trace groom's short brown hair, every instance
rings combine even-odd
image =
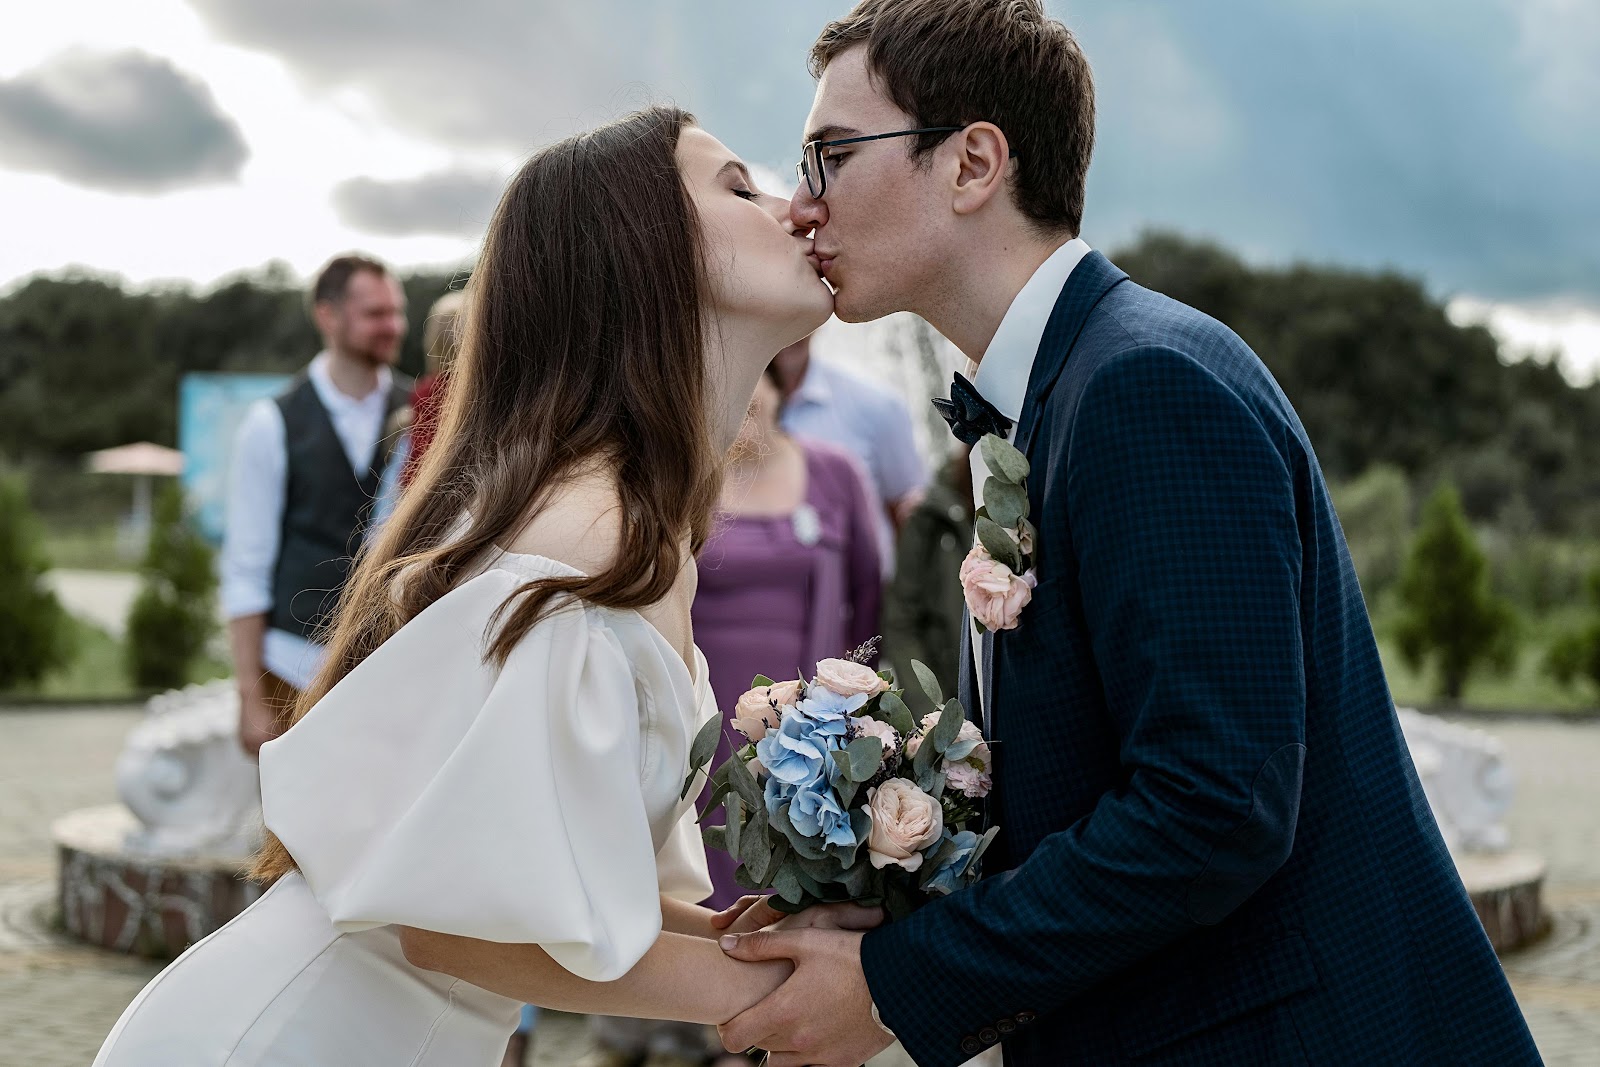
[[[868,70],[894,103],[921,127],[962,126],[979,121],[991,121],[1004,132],[1018,158],[1014,194],[1019,209],[1043,232],[1078,234],[1081,228],[1086,178],[1094,141],[1094,91],[1089,63],[1069,29],[1046,15],[1041,0],[862,0],[848,15],[826,26],[810,51],[810,69],[818,79],[830,62],[846,50],[864,43]],[[917,156],[935,148],[944,135],[915,137],[911,150]]]

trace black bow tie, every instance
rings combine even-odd
[[[963,375],[956,373],[951,388],[950,399],[936,398],[930,402],[950,426],[955,437],[966,444],[974,446],[987,434],[995,434],[1004,438],[1012,429],[1013,421],[987,401]]]

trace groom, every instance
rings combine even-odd
[[[1090,68],[1070,33],[1034,0],[867,0],[821,33],[811,56],[818,83],[794,219],[811,230],[842,319],[862,322],[904,309],[925,317],[974,361],[980,403],[965,404],[957,435],[1005,434],[1027,457],[1038,586],[1014,628],[984,635],[966,663],[961,695],[994,741],[998,773],[987,816],[1002,829],[978,885],[865,935],[833,930],[761,931],[724,944],[739,959],[792,958],[796,973],[769,999],[722,1027],[727,1047],[772,1049],[771,1067],[855,1067],[898,1038],[921,1067],[953,1067],[999,1044],[1010,1067],[1122,1064],[1538,1064],[1539,1055],[1433,821],[1399,731],[1354,570],[1302,423],[1260,360],[1224,325],[1138,285],[1078,238],[1095,123]]]

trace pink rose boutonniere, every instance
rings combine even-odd
[[[980,631],[1014,629],[1038,582],[1034,558],[1038,530],[1028,521],[1029,506],[1025,483],[1030,464],[1021,452],[998,435],[984,435],[978,446],[990,474],[983,486],[983,505],[976,514],[977,543],[963,562],[959,574],[966,604]]]

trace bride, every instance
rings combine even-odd
[[[717,948],[711,912],[691,904],[711,892],[692,806],[680,800],[692,737],[717,711],[690,628],[695,561],[718,496],[720,466],[770,356],[821,325],[833,306],[806,237],[789,222],[788,201],[759,193],[742,163],[681,110],[652,108],[546,148],[521,168],[498,207],[468,289],[469,316],[439,441],[391,521],[363,558],[342,604],[323,674],[301,699],[292,728],[262,750],[260,768],[267,839],[256,873],[272,885],[248,911],[182,955],[132,1002],[103,1045],[97,1067],[200,1065],[497,1065],[524,1001],[573,1012],[725,1023],[786,979],[789,963],[738,964]]]

